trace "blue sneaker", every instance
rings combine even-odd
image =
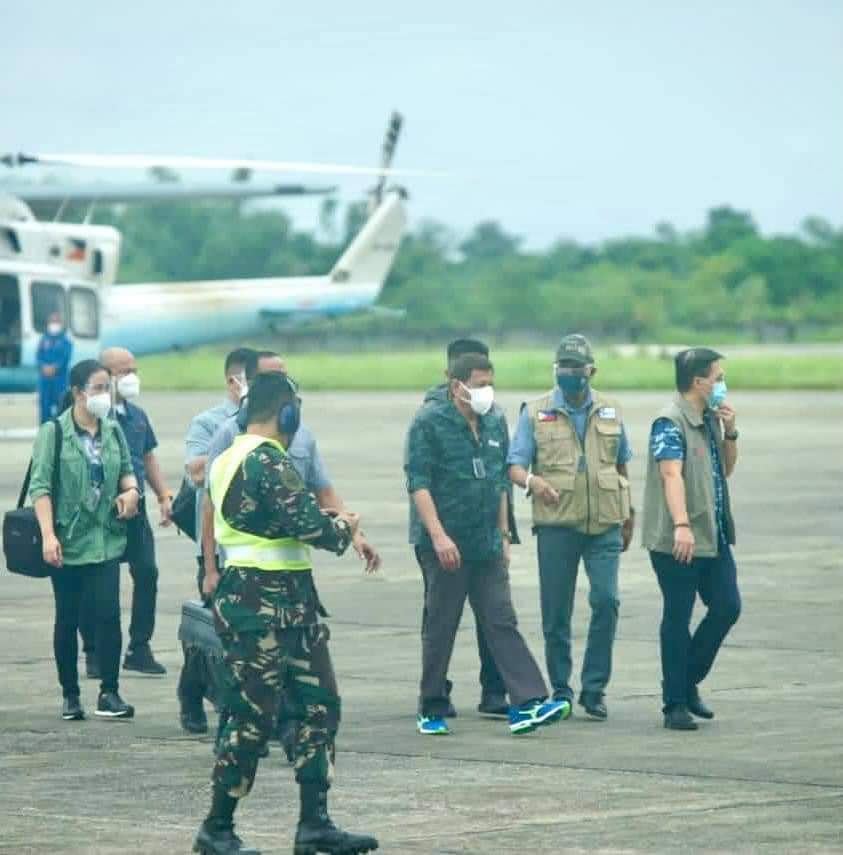
[[[510,707],[509,720],[510,731],[514,735],[520,735],[530,733],[538,727],[547,724],[566,718],[570,715],[571,707],[570,702],[566,699],[531,702],[515,707]]]
[[[417,719],[417,729],[420,734],[427,735],[449,735],[449,728],[444,718],[440,717],[426,717],[418,714]]]

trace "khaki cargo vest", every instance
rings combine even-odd
[[[673,402],[663,409],[657,418],[665,417],[671,420],[683,434],[686,452],[682,470],[685,489],[688,518],[695,540],[695,557],[715,557],[720,551],[715,512],[715,496],[710,447],[702,414],[678,394]],[[642,527],[642,541],[645,549],[667,553],[672,553],[674,541],[674,524],[665,499],[664,488],[658,464],[650,447],[648,456]],[[735,526],[731,513],[727,480],[724,473],[724,498],[727,542],[735,544]],[[723,439],[718,429],[717,439],[722,462],[723,458]]]
[[[536,456],[531,468],[532,473],[548,481],[560,494],[560,504],[551,507],[533,497],[533,523],[537,526],[546,525],[571,527],[588,534],[599,534],[627,519],[630,512],[630,490],[628,480],[617,472],[616,464],[622,426],[621,412],[615,402],[592,389],[593,405],[588,417],[583,447],[572,422],[564,410],[555,407],[552,392],[526,405],[536,441]],[[578,464],[582,457],[585,461],[584,469]]]

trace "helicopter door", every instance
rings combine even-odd
[[[16,276],[0,273],[0,367],[13,367],[20,365],[21,353],[21,305],[19,283]]]

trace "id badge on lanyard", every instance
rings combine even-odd
[[[472,459],[473,472],[476,479],[486,479],[486,472],[484,460],[478,457]]]

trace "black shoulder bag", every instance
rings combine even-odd
[[[29,487],[32,468],[32,459],[29,465],[19,497],[16,509],[8,512],[4,515],[2,536],[5,559],[7,568],[10,572],[34,578],[42,578],[49,577],[55,568],[44,561],[41,531],[34,509],[30,507],[24,507]],[[53,510],[54,526],[60,480],[60,455],[63,436],[61,426],[56,418],[53,422],[55,431],[51,499]]]
[[[171,518],[177,529],[195,541],[197,541],[196,518],[196,510],[197,492],[189,478],[185,476],[178,493],[172,503]]]

